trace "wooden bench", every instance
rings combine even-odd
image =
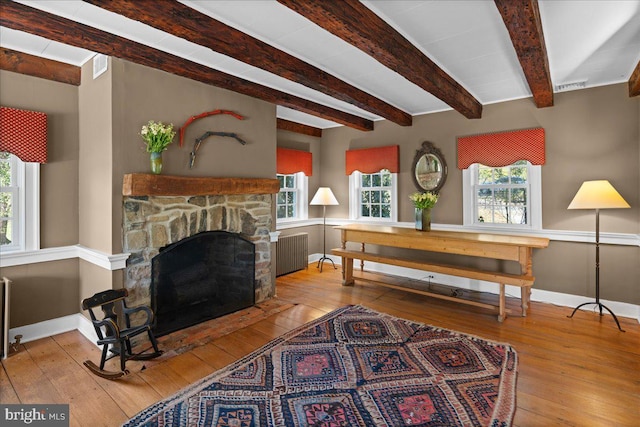
[[[534,277],[487,271],[464,267],[459,267],[443,264],[431,263],[363,252],[359,251],[336,248],[331,251],[334,255],[340,256],[347,262],[342,264],[352,268],[354,259],[375,262],[455,276],[498,283],[500,286],[498,306],[487,303],[448,296],[439,293],[380,282],[376,282],[380,285],[429,296],[489,309],[494,309],[498,311],[498,320],[503,321],[507,314],[506,303],[505,285],[517,286],[522,288],[521,296],[522,316],[526,316],[529,300],[530,290],[534,282]],[[353,272],[351,272],[352,281],[343,285],[350,285],[354,284]]]
[[[498,319],[501,323],[507,316],[505,286],[509,285],[521,287],[521,300],[522,316],[526,316],[530,300],[531,289],[535,280],[532,274],[532,249],[548,247],[548,239],[534,237],[497,235],[493,234],[440,231],[423,232],[405,228],[354,224],[337,227],[342,232],[342,248],[332,249],[331,254],[342,257],[343,275],[343,285],[349,286],[354,284],[353,259],[361,259],[361,270],[365,261],[375,262],[471,279],[497,283],[499,287],[499,301],[498,305],[453,297],[423,290],[378,282],[379,284],[393,288],[495,310],[498,312]],[[404,248],[515,261],[521,265],[521,274],[513,274],[497,271],[490,271],[466,267],[443,264],[380,254],[366,251],[366,244]],[[347,242],[356,242],[361,244],[361,251],[347,249]]]

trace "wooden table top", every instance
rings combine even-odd
[[[454,231],[440,231],[432,230],[427,232],[416,230],[412,228],[354,223],[341,226],[334,227],[335,229],[356,232],[394,235],[401,238],[415,239],[444,240],[457,240],[472,243],[482,243],[535,248],[544,248],[548,247],[549,242],[548,238],[519,235]]]

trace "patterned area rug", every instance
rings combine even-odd
[[[400,319],[360,306],[346,306],[275,339],[256,351],[169,398],[142,411],[123,426],[207,426],[230,427],[306,426],[330,427],[354,426],[510,426],[514,414],[517,354],[510,346],[447,330]]]

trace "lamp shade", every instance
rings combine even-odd
[[[625,208],[630,208],[630,206],[607,180],[596,180],[592,181],[585,181],[581,186],[568,207],[568,209],[602,209]]]
[[[329,187],[319,187],[316,193],[312,199],[309,205],[322,205],[326,206],[329,205],[340,205]]]

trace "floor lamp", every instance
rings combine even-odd
[[[332,264],[334,269],[338,269],[332,259],[326,256],[326,206],[331,205],[337,205],[339,204],[337,200],[329,187],[320,187],[312,199],[310,205],[323,205],[323,256],[319,260],[317,266],[322,273],[322,267],[325,260],[329,260]]]
[[[613,317],[620,331],[624,332],[621,327],[616,315],[607,307],[600,302],[599,291],[599,209],[626,208],[630,208],[630,206],[607,180],[598,180],[596,181],[586,181],[582,184],[568,208],[569,209],[595,209],[596,215],[596,235],[595,239],[596,245],[596,271],[595,275],[596,295],[596,301],[584,303],[577,306],[569,317],[570,319],[574,315],[579,308],[586,305],[594,304],[599,308],[600,316],[603,316],[603,308],[607,310]]]

